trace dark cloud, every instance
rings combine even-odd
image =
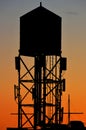
[[[78,15],[78,12],[71,11],[67,11],[64,13],[71,15]]]

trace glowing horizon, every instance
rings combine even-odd
[[[78,120],[82,120],[86,125],[86,104],[85,100],[86,96],[85,78],[86,70],[86,62],[85,58],[86,52],[86,35],[85,37],[86,31],[86,1],[82,0],[83,1],[77,0],[71,0],[73,1],[65,0],[57,0],[59,1],[53,0],[54,1],[48,0],[47,1],[43,0],[42,5],[58,15],[62,17],[62,55],[63,57],[67,57],[67,71],[63,74],[63,78],[64,76],[66,80],[66,90],[63,94],[62,99],[63,97],[62,103],[65,112],[67,112],[67,108],[68,94],[70,94],[71,100],[71,111],[76,112],[82,112],[85,114],[77,115],[71,115],[71,120],[75,119]],[[10,115],[10,113],[17,112],[17,105],[14,99],[14,84],[17,84],[18,81],[17,76],[18,78],[17,72],[15,69],[15,58],[18,54],[19,47],[20,41],[20,25],[19,21],[20,17],[21,16],[26,13],[39,6],[40,4],[40,0],[35,1],[33,0],[26,1],[21,0],[15,1],[10,0],[6,1],[5,0],[1,0],[0,3],[0,53],[0,57],[1,61],[0,66],[0,86],[1,90],[0,93],[1,97],[0,100],[1,105],[0,110],[1,108],[0,115],[0,120],[1,118],[0,125],[0,129],[4,130],[8,127],[17,127],[17,116]],[[65,115],[64,122],[67,122],[67,115]]]

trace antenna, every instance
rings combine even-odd
[[[70,94],[68,94],[68,124],[70,121]]]
[[[40,8],[42,6],[42,2],[40,2]]]
[[[14,86],[14,100],[15,98],[15,101],[18,96],[17,92],[18,88],[15,84]]]
[[[68,94],[68,125],[71,119],[70,118],[71,113],[72,114],[83,114],[83,112],[71,112],[70,109],[70,94]]]

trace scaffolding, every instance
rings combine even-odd
[[[62,92],[65,91],[65,79],[62,79],[61,73],[62,75],[62,70],[63,70],[67,69],[65,68],[66,58],[59,57],[55,56],[38,56],[34,58],[33,65],[28,67],[24,60],[27,60],[25,59],[19,55],[19,56],[15,58],[16,64],[16,68],[18,71],[18,86],[15,85],[15,91],[16,89],[15,95],[15,99],[19,100],[18,101],[18,127],[21,128],[25,126],[26,126],[27,123],[29,127],[35,129],[37,129],[38,125],[40,127],[46,127],[46,125],[58,124],[62,124],[61,123],[63,119],[63,108],[61,105],[61,100]],[[62,59],[62,63],[61,61]],[[29,64],[31,64],[30,62]],[[63,65],[64,63],[64,67]],[[25,69],[25,73],[24,71]],[[25,119],[26,117],[26,121]],[[31,113],[28,113],[29,112]]]

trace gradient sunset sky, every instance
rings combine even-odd
[[[62,98],[62,102],[64,109],[65,112],[67,112],[67,102],[68,94],[70,94],[71,100],[71,111],[74,112],[82,112],[85,114],[79,115],[71,115],[71,119],[82,120],[86,125],[86,0],[0,0],[0,130],[6,130],[7,127],[17,127],[17,120],[16,116],[10,115],[10,113],[15,112],[17,112],[17,105],[15,101],[14,100],[14,84],[17,84],[17,72],[15,69],[15,58],[18,54],[20,38],[20,27],[19,29],[20,23],[20,16],[21,16],[39,6],[41,1],[44,7],[50,10],[58,15],[62,17],[62,55],[63,57],[67,57],[67,71],[65,71],[64,76],[66,79],[66,90],[63,94]],[[65,118],[67,119],[67,115]]]

